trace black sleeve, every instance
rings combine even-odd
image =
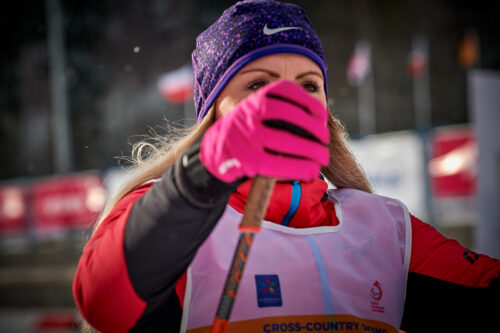
[[[230,195],[242,181],[229,184],[225,183],[212,176],[203,166],[198,156],[200,139],[188,151],[181,156],[171,168],[163,175],[162,180],[154,184],[150,190],[134,204],[125,228],[125,256],[129,277],[136,292],[147,304],[146,311],[136,325],[136,329],[142,330],[159,320],[158,311],[163,313],[161,321],[165,321],[168,313],[179,312],[179,305],[174,290],[175,283],[186,270],[200,246],[208,236],[223,212]],[[165,327],[165,323],[153,324]],[[171,304],[176,309],[171,309]]]
[[[424,332],[498,332],[500,327],[500,277],[494,278],[487,288],[473,288],[415,273],[410,273],[408,277],[407,289],[403,320],[401,329],[409,333]]]

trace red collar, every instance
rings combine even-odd
[[[309,182],[300,182],[301,190],[301,195],[298,208],[288,224],[289,227],[302,228],[324,226],[334,226],[339,224],[338,218],[336,217],[333,203],[328,200],[322,200],[327,189],[327,183],[319,178]],[[281,224],[285,216],[289,211],[292,199],[292,183],[276,183],[273,192],[265,218],[266,220]],[[229,201],[229,205],[242,214],[244,207],[251,185],[251,180],[245,182],[237,188],[237,191],[232,194]]]

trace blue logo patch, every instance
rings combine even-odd
[[[256,288],[257,294],[258,307],[269,307],[276,306],[274,307],[282,306],[282,300],[280,287],[278,275],[255,275]]]

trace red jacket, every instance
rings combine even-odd
[[[182,218],[197,209],[185,201],[175,186],[174,176],[169,174],[159,183],[146,185],[131,193],[121,200],[104,220],[84,249],[73,283],[73,291],[78,308],[85,319],[95,327],[104,332],[178,330],[185,280],[183,273],[194,256],[197,248],[209,234],[211,229],[206,221],[199,224],[187,218],[185,223]],[[457,322],[456,315],[471,315],[470,323],[479,315],[486,316],[486,327],[494,327],[495,322],[485,311],[498,314],[499,278],[500,262],[487,256],[478,254],[461,246],[457,241],[446,238],[429,225],[411,215],[412,233],[412,250],[404,316],[402,328],[409,332],[440,330]],[[338,224],[333,203],[323,199],[327,186],[325,182],[319,179],[313,182],[300,184],[302,194],[294,213],[290,214],[293,184],[277,184],[265,219],[282,224],[285,218],[288,226],[296,228],[312,227]],[[246,181],[229,198],[229,205],[242,213],[250,184]],[[210,215],[216,208],[208,208],[198,216]],[[217,220],[223,210],[223,203],[212,219]],[[464,317],[459,317],[462,324],[456,327],[468,327]],[[159,205],[157,197],[166,192]],[[164,209],[169,212],[155,213]]]

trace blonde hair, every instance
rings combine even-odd
[[[96,229],[102,220],[123,197],[148,181],[159,178],[215,121],[215,109],[213,105],[200,123],[173,137],[158,137],[152,138],[160,144],[155,145],[148,141],[144,140],[137,143],[133,146],[131,160],[137,169],[133,176],[107,204],[96,226]],[[330,141],[329,145],[330,155],[329,165],[322,168],[321,172],[329,182],[339,188],[351,188],[372,193],[370,185],[363,171],[348,148],[347,141],[348,136],[343,126],[339,120],[330,114],[328,121],[328,125],[330,133]]]
[[[338,188],[350,188],[360,190],[365,192],[372,193],[372,190],[369,182],[361,167],[356,161],[355,157],[350,151],[347,144],[348,135],[340,121],[330,113],[328,120],[328,125],[330,133],[330,141],[329,145],[330,159],[328,166],[324,167],[321,171],[325,178]]]
[[[132,157],[134,162],[138,169],[134,175],[122,188],[115,197],[109,201],[94,229],[94,233],[100,223],[118,202],[125,196],[146,182],[160,177],[215,121],[215,108],[211,107],[207,114],[200,123],[186,130],[184,134],[173,138],[154,138],[160,144],[156,146],[147,141],[142,141],[134,145]],[[329,165],[320,170],[327,180],[338,188],[351,188],[372,193],[370,185],[364,173],[347,147],[347,134],[340,121],[330,114],[328,121],[328,125],[330,133],[330,141],[329,145],[330,155]],[[81,325],[81,332],[92,333],[98,332],[89,325],[86,321],[82,320]]]
[[[169,133],[165,138],[157,135],[151,138],[156,144],[149,142],[152,140],[143,140],[133,145],[131,158],[127,158],[132,164],[133,171],[130,179],[126,183],[121,186],[119,191],[109,200],[99,218],[94,228],[94,233],[100,223],[120,200],[125,196],[147,182],[161,177],[166,170],[171,167],[178,158],[213,124],[215,115],[214,107],[211,107],[201,122],[185,130],[180,130],[171,126]]]

